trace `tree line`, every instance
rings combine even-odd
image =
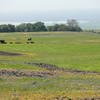
[[[74,20],[70,20],[70,22],[69,20],[67,24],[56,24],[51,26],[47,26],[42,22],[38,22],[33,24],[31,23],[24,23],[16,26],[11,24],[8,24],[0,25],[0,32],[40,32],[45,31],[43,32],[48,31],[78,31],[78,32],[83,30],[79,27],[79,26],[77,22]]]
[[[79,32],[83,30],[78,26],[70,26],[63,24],[59,24],[61,25],[57,24],[53,26],[49,26],[47,27],[48,31],[74,31]]]

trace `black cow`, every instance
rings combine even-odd
[[[28,38],[28,41],[31,41],[32,39],[33,38]]]
[[[6,40],[0,40],[0,44],[5,44],[8,43],[4,41]]]

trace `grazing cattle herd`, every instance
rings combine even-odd
[[[21,44],[23,43],[18,41],[14,42],[8,42],[5,40],[0,40],[0,44],[8,44],[6,43],[13,44]],[[29,44],[34,44],[36,42],[32,41],[32,38],[28,38],[26,43]]]

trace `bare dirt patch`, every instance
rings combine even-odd
[[[40,63],[34,63],[28,62],[24,62],[24,64],[32,65],[35,66],[33,65],[46,69],[46,70],[55,71],[60,71],[74,73],[87,74],[99,74],[100,76],[100,72],[91,71],[90,73],[90,71],[86,71],[75,69],[71,69],[61,68],[57,66],[52,64]]]
[[[20,70],[10,69],[12,70],[8,69],[1,69],[0,72],[0,76],[7,76],[12,77],[10,76],[21,77],[33,77],[46,78],[54,78],[52,77],[56,76],[57,73],[53,73],[48,71],[32,71]]]
[[[43,63],[35,62],[37,63],[33,62],[20,62],[14,61],[4,60],[0,60],[0,64],[2,61],[3,63],[12,64],[16,64],[25,65],[29,65],[39,67],[49,71],[50,72],[55,71],[66,72],[64,73],[68,72],[66,73],[71,73],[78,74],[76,73],[81,74],[93,74],[100,75],[100,72],[94,71],[87,71],[75,69],[62,68],[56,65],[52,64]]]
[[[25,64],[38,66],[39,67],[44,68],[48,70],[61,70],[61,71],[65,69],[63,69],[56,66],[57,65],[43,63],[37,63],[25,62]]]
[[[0,56],[21,56],[23,54],[18,53],[14,53],[2,51],[0,51]]]

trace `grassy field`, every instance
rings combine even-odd
[[[20,56],[0,55],[0,68],[4,70],[13,70],[20,71],[24,70],[29,72],[34,71],[44,72],[55,73],[55,75],[51,77],[20,77],[1,75],[0,78],[0,100],[60,100],[62,97],[62,100],[67,100],[65,99],[71,98],[77,100],[81,98],[95,98],[100,97],[100,35],[98,34],[92,33],[78,32],[38,32],[29,33],[0,33],[0,39],[3,40],[3,39],[7,41],[7,44],[0,44],[0,51],[12,53],[16,53],[21,54]],[[24,64],[26,63],[42,63],[54,65],[58,67],[59,68],[63,68],[68,71],[51,70],[48,70],[35,65],[29,64]],[[28,38],[29,38],[31,37],[34,44],[28,44],[26,43]],[[16,42],[20,42],[20,44],[16,44]],[[81,74],[80,72],[78,73],[77,71],[81,71]],[[12,44],[9,43],[12,42]]]

